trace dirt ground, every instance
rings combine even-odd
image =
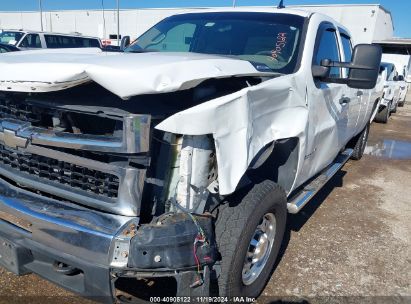
[[[288,229],[279,263],[259,302],[270,303],[411,303],[411,94],[408,99],[410,105],[398,109],[397,113],[392,116],[388,124],[373,124],[365,157],[359,161],[350,161],[304,209],[300,214],[289,216]],[[0,267],[0,303],[70,303],[89,302],[83,299],[71,298],[72,294],[34,275],[16,277]]]

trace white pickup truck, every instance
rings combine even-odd
[[[240,9],[181,14],[167,18],[146,32],[123,53],[103,53],[98,49],[76,50],[50,50],[1,55],[0,64],[0,264],[19,275],[34,272],[55,283],[87,297],[97,296],[104,301],[131,301],[138,298],[159,302],[181,295],[181,300],[203,301],[198,296],[216,295],[221,302],[239,296],[258,297],[273,271],[286,226],[287,212],[298,213],[349,158],[361,159],[367,140],[370,119],[380,100],[374,93],[381,57],[381,48],[371,45],[358,45],[353,49],[350,34],[344,27],[325,15],[296,10],[274,9],[270,11]]]
[[[381,79],[383,86],[383,93],[379,107],[375,117],[375,122],[387,123],[391,113],[396,113],[400,100],[401,87],[398,81],[398,73],[394,64],[387,62],[381,62],[380,73],[383,79]]]

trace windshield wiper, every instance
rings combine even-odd
[[[131,50],[126,49],[124,52],[133,53],[145,53],[156,52],[160,52],[157,50],[147,49],[135,50],[131,49]]]

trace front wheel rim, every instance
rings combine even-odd
[[[276,216],[272,213],[266,213],[263,217],[259,224],[256,228],[249,244],[244,263],[242,271],[242,280],[244,285],[250,285],[256,281],[265,267],[269,258],[275,241],[276,227]]]

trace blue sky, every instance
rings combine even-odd
[[[330,0],[326,1],[322,0],[285,0],[285,5],[310,4],[362,4],[369,3],[373,4],[378,3],[382,5],[392,13],[394,19],[395,31],[395,35],[399,37],[407,37],[411,38],[411,0],[376,0],[372,1],[364,0],[350,0],[336,1]],[[189,7],[200,6],[204,7],[211,6],[226,6],[231,5],[233,0],[138,0],[120,0],[121,8],[174,7]],[[42,0],[44,9],[45,10],[78,9],[86,9],[101,8],[101,4],[102,0]],[[0,11],[6,11],[10,10],[17,11],[38,10],[38,0],[0,0]],[[280,0],[236,0],[237,5],[276,5]],[[105,7],[110,8],[114,8],[117,0],[104,0]]]

